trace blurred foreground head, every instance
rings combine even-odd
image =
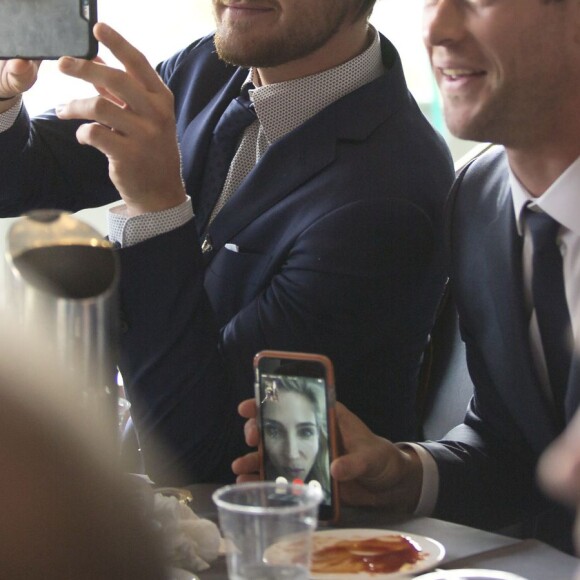
[[[3,332],[0,338],[0,516],[0,578],[36,580],[132,580],[163,579],[160,553],[150,529],[117,465],[117,451],[114,442],[94,420],[100,413],[83,412],[75,400],[74,384],[59,373],[30,339],[20,340],[12,330],[10,334]]]

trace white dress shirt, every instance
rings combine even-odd
[[[552,392],[549,386],[547,370],[531,292],[533,244],[523,214],[526,205],[530,203],[530,209],[544,212],[561,224],[557,241],[562,255],[566,298],[572,322],[572,331],[576,343],[579,336],[580,326],[580,179],[580,159],[578,159],[562,174],[542,196],[535,198],[530,195],[514,174],[510,170],[510,182],[518,231],[523,238],[523,268],[525,301],[530,317],[530,342],[537,371],[547,395],[551,398]]]

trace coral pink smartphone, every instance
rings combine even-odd
[[[323,355],[278,351],[262,351],[254,357],[255,383],[255,393],[258,410],[258,424],[260,435],[259,453],[262,479],[273,480],[284,478],[290,482],[297,481],[320,487],[323,492],[323,498],[319,511],[319,522],[335,523],[339,516],[339,501],[337,485],[330,475],[330,465],[337,452],[336,436],[334,371],[331,361]]]

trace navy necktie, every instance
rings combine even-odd
[[[564,403],[570,368],[572,349],[572,336],[570,315],[565,293],[562,256],[556,242],[560,224],[548,215],[527,209],[526,220],[532,237],[534,250],[533,255],[532,295],[550,382],[558,414],[564,418]]]
[[[196,212],[197,221],[200,233],[205,230],[207,222],[224,186],[230,165],[244,130],[256,119],[254,108],[250,100],[248,92],[254,86],[249,84],[244,86],[241,95],[232,100],[222,115],[215,128],[211,140],[202,182],[201,194]]]

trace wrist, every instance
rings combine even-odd
[[[0,97],[0,112],[4,112],[8,110],[18,103],[22,100],[22,94],[18,94],[11,97]]]
[[[414,513],[420,501],[423,479],[423,467],[419,456],[413,447],[404,443],[398,443],[396,446],[400,452],[401,468],[401,477],[391,491],[394,500],[393,504],[398,506],[397,511],[407,514]]]
[[[9,111],[14,107],[15,107],[22,102],[22,96],[20,94],[10,98],[0,98],[0,115]]]
[[[145,214],[158,213],[176,208],[182,205],[187,199],[185,192],[182,196],[177,196],[173,198],[153,198],[145,200],[141,200],[137,201],[125,199],[126,211],[127,217],[134,217]]]

